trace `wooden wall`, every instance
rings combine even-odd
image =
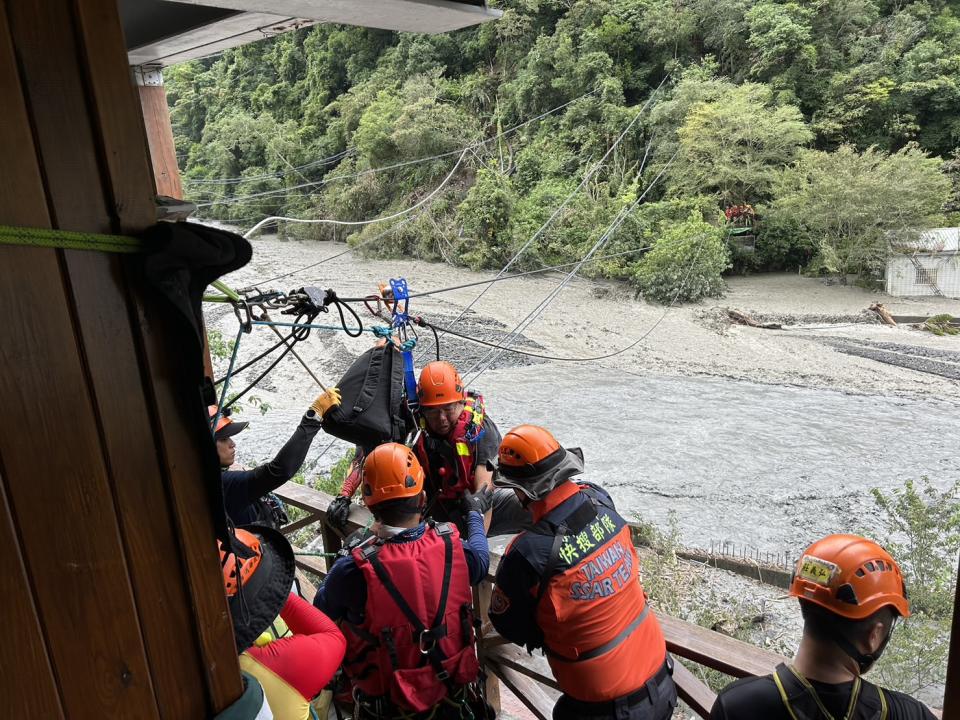
[[[138,290],[119,255],[0,245],[0,562],[0,587],[7,637],[0,647],[4,717],[18,718],[203,718],[239,696],[241,686],[200,462],[206,439],[186,433],[176,400],[178,377],[172,374],[164,323]],[[0,0],[0,164],[0,224],[131,234],[154,222],[153,182],[139,101],[131,80],[115,0]]]

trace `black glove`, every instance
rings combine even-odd
[[[489,486],[485,486],[475,494],[465,490],[459,500],[459,505],[461,512],[465,515],[472,511],[477,511],[482,517],[492,506],[493,499],[492,492]]]
[[[341,495],[334,498],[328,507],[326,515],[326,521],[328,525],[338,530],[344,530],[347,524],[349,515],[351,502],[350,498]]]

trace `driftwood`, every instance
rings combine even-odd
[[[881,303],[873,303],[868,309],[878,314],[884,324],[891,326],[897,326],[897,323],[892,316]]]
[[[760,323],[744,313],[728,308],[727,313],[730,319],[736,323],[756,328],[765,329],[783,329],[780,323]]]

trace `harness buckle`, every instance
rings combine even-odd
[[[434,651],[437,644],[437,639],[428,629],[420,633],[418,641],[419,650],[422,655],[428,655]]]

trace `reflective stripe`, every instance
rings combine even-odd
[[[461,442],[457,442],[456,447],[457,453],[462,456],[470,456],[470,448],[468,444]]]
[[[575,658],[568,658],[558,654],[548,648],[545,648],[547,652],[552,658],[566,662],[580,662],[590,660],[605,654],[612,650],[626,640],[642,624],[649,614],[650,608],[649,604],[645,604],[643,611],[626,627],[616,636],[611,640],[596,648],[580,654]]]

